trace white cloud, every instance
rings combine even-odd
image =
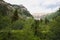
[[[38,12],[43,13],[48,13],[56,11],[60,6],[60,0],[5,0],[5,1],[10,3],[13,4],[18,4],[18,5],[22,4],[32,13],[40,13]]]

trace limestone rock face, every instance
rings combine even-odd
[[[19,16],[27,17],[31,17],[32,16],[28,10],[27,9],[27,8],[22,5],[13,5],[2,0],[0,0],[0,11],[4,12],[4,14],[10,15],[14,15],[13,14],[16,8],[18,11]],[[2,7],[2,11],[1,9]],[[5,12],[4,11],[5,9]]]
[[[2,0],[0,0],[0,1],[4,1]]]

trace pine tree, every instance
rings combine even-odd
[[[33,34],[38,36],[38,30],[39,24],[39,20],[35,20],[35,34]]]
[[[48,24],[49,21],[46,17],[45,20],[45,24]]]
[[[19,19],[17,18],[19,18],[17,9],[16,9],[12,17],[12,21],[15,21]]]
[[[59,13],[60,11],[60,7],[58,11]]]

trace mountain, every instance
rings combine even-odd
[[[59,16],[60,16],[60,7],[57,11],[47,15],[46,14],[46,18],[50,19],[54,19]]]
[[[19,16],[22,17],[32,17],[32,16],[28,10],[27,9],[27,8],[22,5],[13,5],[2,0],[0,0],[0,14],[3,15],[7,15],[12,16],[15,10],[17,9],[18,13]]]
[[[36,20],[41,20],[39,19],[46,18],[44,17],[48,14],[40,13],[34,13],[32,14],[33,16]]]

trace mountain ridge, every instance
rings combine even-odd
[[[21,15],[22,17],[24,16],[24,17],[32,17],[32,15],[30,13],[27,9],[26,7],[24,7],[23,5],[15,5],[15,4],[10,4],[10,3],[8,3],[2,0],[2,1],[0,0],[0,4],[1,5],[0,8],[2,8],[2,10],[0,10],[0,11],[4,11],[5,10],[6,12],[5,14],[10,15],[10,16],[13,15],[14,11],[17,9],[19,15]],[[8,8],[6,9],[6,8]],[[9,9],[7,10],[7,9]],[[6,9],[6,10],[5,9]],[[2,13],[3,13],[3,12]]]

